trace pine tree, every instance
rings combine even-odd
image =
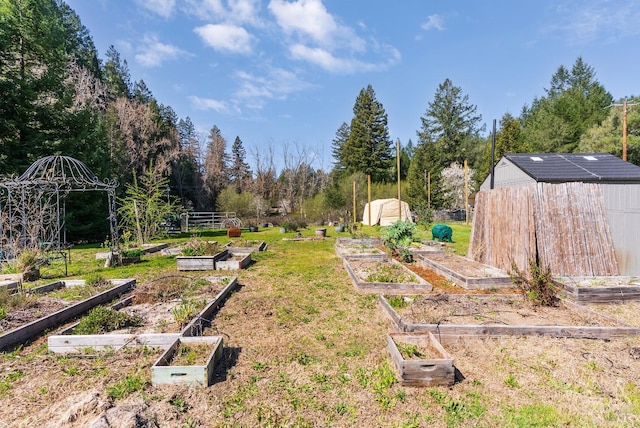
[[[579,56],[570,71],[561,65],[551,79],[550,88],[546,90],[546,97],[534,98],[531,107],[525,106],[521,115],[523,126],[522,132],[524,141],[531,150],[537,152],[573,152],[577,149],[581,136],[592,126],[600,125],[606,118],[609,113],[606,108],[611,104],[613,98],[596,79],[596,74],[593,68],[589,66]]]
[[[231,151],[231,165],[229,169],[229,180],[235,187],[237,193],[240,193],[249,189],[251,185],[251,171],[250,167],[246,161],[246,152],[243,146],[243,144],[239,136],[236,136]]]
[[[210,198],[213,207],[216,207],[216,200],[221,191],[226,187],[229,182],[228,169],[228,156],[226,152],[226,141],[222,135],[220,130],[215,124],[209,133],[207,150],[204,165],[204,187]]]
[[[346,167],[342,161],[342,152],[343,148],[349,137],[350,133],[350,129],[349,125],[344,121],[336,132],[336,135],[332,142],[332,154],[335,160],[335,165],[334,169],[340,174],[346,171]]]
[[[372,86],[368,84],[367,88],[361,90],[356,100],[353,110],[354,116],[351,122],[349,135],[340,148],[334,148],[340,155],[339,161],[348,173],[361,172],[371,177],[373,181],[383,181],[388,178],[388,171],[391,166],[392,152],[387,123],[387,116],[383,106],[376,98]]]
[[[472,157],[474,161],[469,163],[473,165],[478,154],[482,148],[479,138],[481,116],[476,114],[477,106],[469,104],[468,95],[462,95],[462,89],[454,86],[450,79],[446,79],[438,88],[434,96],[434,101],[429,103],[426,111],[421,120],[422,126],[418,133],[418,141],[408,173],[409,188],[407,193],[410,205],[425,208],[429,196],[431,200],[431,207],[437,208],[442,207],[445,202],[442,192],[442,182],[441,171],[455,162],[463,164],[465,159]],[[430,175],[430,195],[428,191],[428,179]]]

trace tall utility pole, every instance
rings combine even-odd
[[[397,160],[397,182],[398,204],[398,221],[402,221],[402,212],[401,191],[401,187],[400,180],[401,176],[400,171],[400,154],[401,156],[400,147],[400,141],[398,138],[396,142]]]
[[[608,107],[613,107],[613,106],[617,107],[622,106],[623,108],[623,117],[622,126],[623,130],[622,141],[622,158],[625,162],[627,159],[627,115],[629,107],[638,105],[638,103],[634,103],[628,104],[626,97],[622,104],[612,104]]]

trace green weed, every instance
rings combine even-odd
[[[112,385],[107,387],[107,391],[108,397],[114,400],[122,399],[138,391],[140,391],[148,384],[141,376],[133,375],[127,375],[124,379]]]
[[[521,387],[517,380],[513,374],[508,374],[504,381],[505,385],[511,388],[519,388]]]
[[[105,333],[116,330],[129,327],[137,327],[142,325],[142,319],[138,316],[132,315],[109,308],[101,307],[96,307],[89,312],[89,314],[82,318],[78,324],[74,329],[74,334],[84,335]]]
[[[553,406],[544,404],[527,404],[519,407],[509,407],[504,410],[505,422],[504,426],[511,427],[517,427],[528,428],[557,426],[564,425],[559,413]]]

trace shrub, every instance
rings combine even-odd
[[[181,255],[193,257],[198,256],[213,255],[220,251],[220,248],[217,242],[207,241],[195,238],[191,238],[189,241],[184,244],[181,250]]]
[[[419,242],[418,229],[414,223],[401,221],[396,221],[391,225],[383,229],[382,238],[384,244],[391,249],[394,250],[400,247],[407,247],[413,242]]]
[[[557,302],[560,289],[552,281],[552,276],[550,268],[543,269],[537,264],[535,260],[529,259],[529,276],[519,270],[517,266],[513,261],[509,273],[511,280],[518,288],[526,299],[537,305],[544,306],[554,306]]]
[[[142,325],[142,320],[140,317],[121,312],[108,308],[100,307],[96,307],[86,316],[82,318],[74,330],[75,334],[96,334],[105,333],[127,327],[136,327]]]

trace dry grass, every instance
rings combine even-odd
[[[634,359],[632,350],[640,345],[638,338],[603,341],[539,338],[470,339],[445,344],[463,378],[451,388],[409,388],[393,383],[385,339],[391,328],[377,304],[377,296],[358,295],[332,247],[333,240],[282,241],[277,233],[258,232],[270,244],[267,252],[254,254],[255,264],[238,273],[240,286],[219,311],[206,335],[222,334],[225,348],[222,361],[217,365],[214,384],[207,388],[150,385],[150,368],[161,350],[137,349],[103,353],[91,358],[64,357],[47,353],[44,337],[16,352],[0,357],[0,420],[13,426],[72,427],[88,426],[99,417],[109,416],[112,423],[134,417],[150,426],[170,427],[345,426],[381,427],[512,426],[632,426],[640,421],[640,360]],[[154,272],[155,276],[175,272],[175,266]],[[116,387],[125,392],[121,398],[113,398]]]

